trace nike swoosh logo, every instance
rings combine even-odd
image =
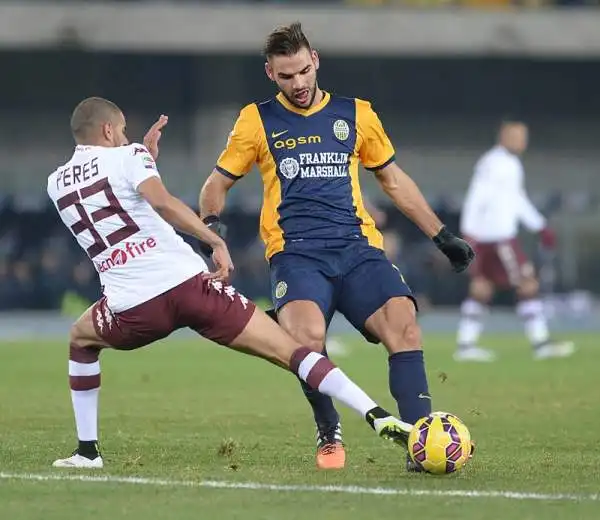
[[[427,394],[421,393],[418,396],[419,399],[427,399],[431,400],[431,396]]]
[[[280,136],[283,135],[289,131],[287,130],[283,130],[285,131],[277,132],[272,132],[271,137],[271,138],[275,139]]]

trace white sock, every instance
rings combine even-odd
[[[360,414],[364,418],[367,412],[378,406],[367,394],[326,358],[320,354],[310,351],[298,366],[297,372],[299,377],[312,387],[316,386],[319,392],[334,398],[340,401]]]
[[[367,412],[378,406],[364,391],[344,374],[339,368],[336,368],[328,373],[321,383],[318,388],[319,392],[337,399],[360,414],[364,418]]]
[[[82,441],[98,441],[98,429],[97,425],[99,388],[83,391],[71,391],[71,395],[77,429],[78,439]]]
[[[98,441],[98,405],[100,385],[100,365],[99,361],[91,363],[80,363],[69,359],[69,371],[71,390],[71,396],[77,430],[78,438],[81,441]]]
[[[525,332],[528,339],[533,346],[537,346],[548,342],[549,338],[549,332],[547,318],[546,318],[542,301],[538,299],[531,299],[519,302],[516,309],[519,316],[523,319]]]
[[[457,343],[459,347],[470,347],[476,345],[483,329],[483,318],[487,311],[487,307],[473,299],[466,299],[461,306],[461,316],[457,333]]]

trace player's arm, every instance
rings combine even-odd
[[[456,272],[464,271],[468,267],[474,256],[474,252],[469,244],[448,231],[425,199],[422,193],[416,184],[395,162],[391,162],[383,168],[376,170],[376,177],[383,190],[390,198],[399,210],[415,223],[428,237],[432,239],[441,252],[445,254]]]
[[[474,255],[472,248],[464,241],[455,236],[447,230],[425,199],[421,191],[416,184],[395,162],[395,152],[390,140],[377,114],[372,110],[370,103],[360,100],[356,100],[356,114],[359,144],[358,150],[360,159],[364,167],[374,172],[382,189],[390,198],[399,210],[414,222],[436,245],[448,258],[454,270],[458,272],[465,270],[470,263]]]
[[[530,199],[523,185],[521,186],[518,193],[518,211],[519,217],[524,226],[530,231],[536,233],[541,231],[546,225],[546,219],[535,206]]]
[[[476,169],[466,194],[463,205],[460,218],[460,231],[464,237],[472,237],[477,235],[480,228],[479,222],[481,217],[489,207],[490,203],[497,192],[496,190],[503,186],[497,187],[495,182],[490,177],[490,172],[483,166],[478,165]]]
[[[138,191],[140,194],[164,220],[176,229],[182,232],[195,237],[213,248],[221,247],[225,245],[224,240],[206,226],[191,208],[184,203],[179,199],[170,194],[159,177],[150,177],[141,183],[138,187]]]
[[[259,137],[262,133],[262,126],[256,105],[252,104],[245,107],[241,112],[227,141],[226,147],[221,154],[214,169],[202,187],[199,196],[199,207],[201,219],[211,228],[215,230],[220,236],[225,236],[225,227],[220,221],[220,216],[224,209],[228,191],[232,188],[235,182],[247,174],[257,160],[262,144]]]
[[[163,183],[153,158],[145,146],[134,144],[124,148],[124,159],[126,174],[126,181],[130,183],[131,187],[141,195],[165,221],[175,228],[184,233],[194,236],[214,249],[215,254],[213,258],[217,267],[217,272],[210,277],[226,279],[233,268],[230,256],[225,243],[222,239],[205,225],[190,207],[169,193]]]
[[[443,229],[443,224],[425,199],[421,191],[413,180],[394,162],[392,162],[383,168],[375,172],[377,180],[382,189],[394,203],[398,209],[415,223],[428,237],[433,239]]]
[[[200,192],[199,200],[200,216],[204,219],[210,216],[220,216],[224,209],[228,191],[234,186],[235,180],[225,176],[215,168],[205,182]]]
[[[538,234],[544,247],[552,250],[556,244],[556,238],[553,230],[548,225],[547,219],[541,214],[530,199],[522,182],[519,188],[517,203],[519,219],[522,223],[530,232]]]

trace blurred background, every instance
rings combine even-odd
[[[46,196],[46,176],[73,153],[68,121],[73,108],[82,98],[94,95],[110,98],[127,113],[130,140],[141,141],[145,131],[162,112],[171,117],[163,137],[159,167],[169,189],[195,207],[199,189],[214,165],[241,106],[274,95],[273,87],[264,74],[260,47],[265,36],[273,27],[299,19],[321,58],[320,85],[328,91],[371,99],[396,147],[398,162],[412,175],[447,225],[456,232],[461,205],[476,159],[494,143],[498,121],[506,115],[517,116],[530,125],[531,146],[524,159],[528,192],[559,234],[557,255],[540,255],[535,237],[524,234],[524,244],[540,268],[545,299],[558,317],[582,320],[591,315],[600,286],[600,241],[598,196],[600,185],[600,5],[592,0],[463,0],[308,0],[234,1],[204,0],[0,1],[0,310],[38,310],[76,314],[100,293],[95,270],[61,222]],[[373,214],[384,232],[389,256],[401,266],[426,311],[440,312],[457,306],[466,293],[467,277],[453,275],[431,243],[387,202],[368,172],[363,172],[363,187]],[[230,229],[228,240],[237,269],[234,284],[251,298],[269,298],[267,267],[257,232],[262,193],[260,176],[255,171],[233,188],[224,218]],[[511,304],[511,295],[498,295],[496,305]]]

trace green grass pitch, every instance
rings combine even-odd
[[[596,335],[575,336],[578,352],[572,359],[534,362],[524,339],[518,336],[495,336],[484,343],[498,349],[500,360],[490,365],[457,364],[452,361],[453,336],[425,335],[426,357],[435,410],[454,412],[465,421],[478,445],[475,458],[462,472],[451,476],[406,475],[402,450],[377,438],[360,417],[340,405],[347,448],[347,469],[334,473],[319,473],[314,466],[314,430],[311,413],[294,377],[269,364],[198,340],[169,340],[135,352],[106,352],[102,355],[101,440],[106,469],[84,475],[111,477],[104,482],[64,479],[81,473],[52,470],[52,459],[70,454],[76,444],[66,374],[67,344],[43,341],[0,344],[0,519],[217,519],[356,519],[421,517],[468,520],[600,519],[600,451],[596,442],[600,426],[598,369],[600,353]],[[396,410],[387,388],[387,360],[382,348],[366,344],[357,337],[351,337],[347,354],[331,357],[386,408]],[[239,488],[256,484],[291,485],[285,489]],[[360,486],[369,489],[336,491],[324,486]],[[399,489],[399,494],[374,494],[373,488]],[[113,480],[124,477],[141,477],[132,483]],[[218,481],[217,488],[205,487],[207,481]],[[317,486],[310,491],[300,486]]]

